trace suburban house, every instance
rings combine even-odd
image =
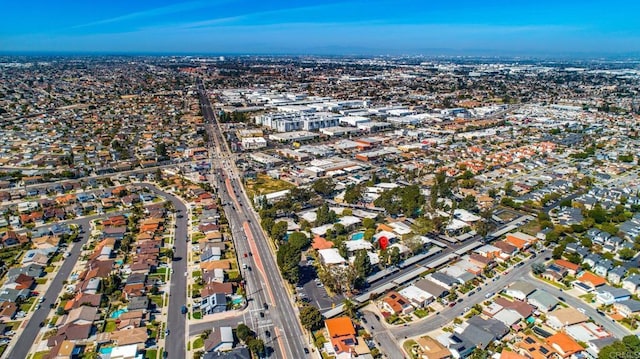
[[[556,330],[559,330],[567,326],[568,326],[588,321],[589,317],[574,308],[559,308],[547,314],[547,319],[546,323],[552,328]]]
[[[607,280],[611,283],[616,285],[620,285],[624,277],[627,273],[627,269],[622,266],[618,266],[607,272]]]
[[[609,285],[602,285],[596,289],[596,300],[599,304],[608,305],[630,299],[632,294],[627,290],[623,288],[619,288],[613,287]]]
[[[206,297],[202,297],[201,306],[202,311],[207,314],[217,313],[222,312],[226,310],[227,304],[226,296],[224,293],[216,292]]]
[[[350,355],[354,350],[354,348],[357,344],[356,332],[353,323],[349,317],[344,316],[342,317],[333,318],[325,320],[325,325],[330,341],[335,353],[339,355],[340,354],[345,353]]]
[[[636,274],[634,274],[622,280],[622,286],[623,288],[628,290],[632,293],[637,295],[640,291],[640,275]]]
[[[640,314],[640,301],[632,299],[627,299],[613,304],[614,309],[621,315],[625,317],[628,317]]]
[[[414,308],[407,299],[396,291],[391,291],[383,298],[381,306],[383,310],[396,315],[401,314],[408,314],[413,312]]]
[[[557,298],[542,289],[537,289],[526,298],[529,304],[537,308],[537,310],[543,313],[546,313],[554,309],[559,302]]]
[[[209,336],[204,343],[206,352],[214,352],[228,351],[233,349],[233,345],[234,341],[233,332],[231,327],[222,327],[216,328],[214,327],[211,332]]]
[[[452,355],[450,350],[436,340],[428,336],[424,336],[415,340],[419,347],[418,352],[419,357],[423,359],[449,359]]]
[[[505,294],[522,301],[526,300],[527,296],[534,292],[536,289],[534,286],[527,282],[521,281],[516,281],[504,290]]]
[[[449,290],[446,288],[428,279],[422,279],[417,281],[414,285],[421,290],[431,295],[435,298],[443,298],[449,294]]]
[[[582,346],[567,334],[563,332],[559,332],[547,338],[545,342],[555,350],[557,354],[563,358],[567,358],[571,356],[584,350]]]
[[[424,307],[430,303],[434,301],[434,296],[431,294],[421,289],[415,285],[412,285],[407,287],[400,290],[399,293],[403,296],[416,308],[420,308]]]
[[[548,359],[555,358],[556,356],[555,350],[547,344],[539,340],[535,336],[527,335],[520,341],[516,343],[516,349],[518,353],[524,355],[528,358],[537,359]]]

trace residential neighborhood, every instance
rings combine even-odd
[[[249,57],[95,57],[81,59],[63,57],[38,59],[0,57],[1,126],[0,171],[0,356],[10,358],[412,358],[597,359],[621,348],[636,348],[640,330],[640,192],[638,146],[637,63],[569,63],[440,59]]]

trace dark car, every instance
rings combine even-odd
[[[265,314],[264,316],[264,312],[260,312],[260,317],[263,318],[264,318]]]
[[[271,336],[271,334],[269,330],[265,330],[265,336],[268,338],[272,337]]]
[[[460,298],[456,301],[459,303],[463,302],[463,300],[464,299]]]
[[[184,216],[181,214],[179,214],[175,217],[179,218],[183,218]]]
[[[182,306],[181,308],[181,312],[182,314],[186,314],[187,312],[187,308],[186,306]]]
[[[303,350],[305,354],[309,354],[309,352],[308,348],[304,347],[306,348],[303,348]]]
[[[265,301],[265,303],[263,303],[263,307],[265,311],[266,310],[268,309],[268,305]]]
[[[44,321],[39,323],[39,327],[41,327],[41,328],[45,326],[45,322]]]

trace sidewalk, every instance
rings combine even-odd
[[[192,318],[187,320],[187,325],[196,324],[221,320],[237,317],[240,317],[249,312],[249,306],[247,305],[244,309],[240,310],[233,310],[217,313],[205,315],[200,319],[194,319]]]

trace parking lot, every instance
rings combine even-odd
[[[296,289],[299,300],[307,302],[317,307],[321,311],[325,311],[333,308],[333,305],[339,305],[344,301],[344,296],[340,294],[330,298],[325,288],[317,277],[313,266],[304,261],[301,264],[301,275],[300,284]]]

